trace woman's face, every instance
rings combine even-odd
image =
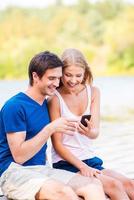
[[[81,84],[83,80],[85,71],[83,68],[73,65],[72,65],[68,67],[67,67],[63,70],[63,74],[61,79],[63,83],[64,86],[70,91],[74,91],[78,89],[78,88]]]

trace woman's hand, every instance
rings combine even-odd
[[[90,167],[84,163],[83,163],[81,167],[80,168],[79,167],[80,171],[79,173],[84,176],[91,177],[95,176],[96,178],[98,174],[101,174],[101,171],[97,169]]]
[[[84,135],[88,136],[89,133],[92,126],[92,122],[90,119],[90,121],[86,119],[85,120],[86,124],[87,122],[87,127],[85,126],[80,122],[79,121],[77,129],[79,133]]]
[[[98,136],[99,132],[99,128],[92,128],[94,127],[92,118],[89,120],[85,119],[86,123],[87,123],[87,127],[86,127],[80,122],[78,123],[77,130],[80,134],[84,135],[92,139],[96,138]]]

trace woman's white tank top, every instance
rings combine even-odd
[[[89,138],[77,132],[74,132],[76,133],[72,136],[65,134],[63,134],[63,137],[62,142],[64,146],[72,152],[72,154],[79,158],[81,160],[90,159],[88,158],[93,158],[95,155],[94,150],[92,146],[92,139]],[[72,113],[69,109],[64,100],[58,91],[55,93],[59,100],[60,106],[61,117],[67,117],[65,118],[80,120],[82,115],[89,114],[90,114],[91,96],[91,87],[88,85],[86,85],[87,94],[88,100],[88,104],[86,109],[84,113],[80,116],[78,116]],[[52,145],[52,162],[55,163],[61,160],[63,160],[57,153],[53,147]]]

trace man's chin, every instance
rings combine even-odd
[[[48,92],[48,94],[49,96],[53,96],[55,94],[56,90],[56,89]]]

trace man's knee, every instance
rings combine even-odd
[[[99,185],[101,188],[102,184],[97,178],[93,177],[88,177],[82,176],[78,174],[76,174],[68,183],[68,185],[72,187],[74,190],[84,186],[92,184],[95,185]]]
[[[45,181],[43,185],[41,187],[39,191],[36,195],[36,199],[45,199],[49,198],[52,199],[52,195],[53,196],[57,195],[58,191],[61,186],[61,185],[60,183],[55,181],[55,180],[50,179],[50,180]]]
[[[94,183],[90,183],[86,185],[84,185],[82,186],[77,189],[76,192],[79,196],[90,196],[100,193],[100,194],[103,193],[103,188],[101,184],[100,183],[98,184]]]
[[[78,197],[71,187],[65,185],[65,186],[62,187],[61,194],[61,198],[62,200],[64,196],[64,199],[69,200],[78,200]]]
[[[42,186],[40,190],[36,195],[36,199],[40,200],[41,199],[60,200],[58,199],[67,200],[77,200],[77,196],[71,188],[60,182],[53,180],[49,180],[45,182]]]
[[[95,185],[103,187],[102,183],[99,179],[94,177],[92,180],[92,183]]]
[[[75,190],[78,195],[80,195],[82,193],[86,193],[90,191],[90,192],[94,191],[98,192],[96,191],[100,190],[102,191],[103,190],[102,183],[100,182],[101,181],[93,177],[92,178],[88,177],[86,177],[82,176],[78,174],[72,178],[68,184],[70,186]]]

